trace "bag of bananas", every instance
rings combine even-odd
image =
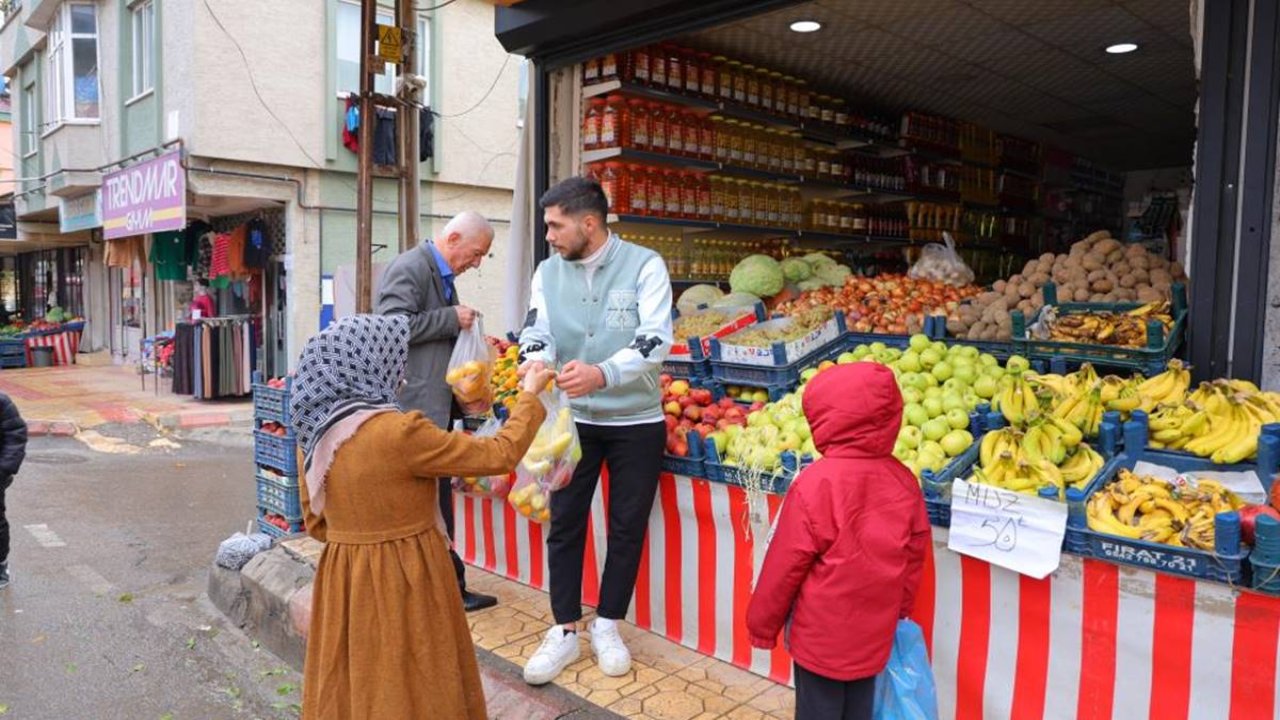
[[[1059,499],[1064,499],[1066,487],[1083,490],[1103,466],[1104,459],[1083,441],[1082,431],[1056,418],[1037,418],[1024,433],[1011,427],[985,433],[979,448],[979,462],[973,472],[973,481],[1021,493],[1035,495],[1044,487],[1051,486],[1057,489]]]
[[[1244,506],[1240,498],[1216,481],[1201,478],[1193,485],[1178,486],[1159,478],[1138,475],[1124,468],[1113,481],[1093,494],[1086,503],[1086,515],[1089,528],[1094,531],[1119,537],[1213,552],[1215,548],[1214,521],[1218,513],[1236,510]]]

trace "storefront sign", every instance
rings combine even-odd
[[[0,203],[0,240],[17,240],[15,207],[12,201]]]
[[[68,233],[102,227],[102,197],[101,190],[97,189],[89,193],[71,198],[59,198],[59,224],[61,233]]]
[[[110,174],[103,180],[102,209],[104,236],[108,240],[156,232],[179,230],[186,226],[186,180],[185,171],[181,164],[181,150],[175,150],[154,159]]]
[[[949,549],[1041,580],[1057,569],[1060,563],[1067,518],[1067,509],[1064,503],[1025,495],[978,483],[971,483],[957,479],[952,488],[951,527]]]

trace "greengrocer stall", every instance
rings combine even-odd
[[[1264,368],[1268,283],[1272,182],[1236,185],[1228,178],[1274,176],[1275,145],[1262,144],[1242,98],[1274,109],[1275,96],[1227,71],[1248,63],[1254,79],[1272,78],[1277,17],[1235,0],[1207,6],[1133,2],[1027,4],[988,1],[615,3],[583,14],[567,2],[528,0],[498,11],[498,39],[533,60],[534,189],[574,174],[594,175],[607,190],[613,230],[664,255],[674,281],[678,351],[666,364],[667,458],[630,620],[682,644],[782,682],[791,679],[787,654],[749,648],[743,618],[770,525],[797,471],[816,454],[797,403],[804,381],[833,364],[871,360],[895,367],[907,407],[895,454],[920,477],[936,539],[916,614],[929,639],[944,717],[1102,718],[1147,711],[1151,716],[1273,718],[1280,709],[1280,505],[1271,490],[1280,456],[1280,394]],[[546,587],[543,532],[522,497],[458,495],[459,547],[468,561],[537,587]],[[594,509],[587,565],[602,566],[607,476]],[[597,578],[588,572],[584,595],[592,603]],[[1178,166],[1185,181],[1158,180]]]

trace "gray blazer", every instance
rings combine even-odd
[[[419,410],[436,425],[448,429],[454,406],[452,391],[445,381],[448,363],[460,330],[456,311],[451,306],[458,304],[456,289],[452,301],[446,301],[442,275],[431,250],[426,242],[394,258],[384,271],[375,309],[379,315],[407,315],[410,325],[410,347],[406,371],[406,383],[400,392],[401,403],[406,410]]]

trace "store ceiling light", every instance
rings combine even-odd
[[[815,32],[821,29],[822,25],[819,22],[811,20],[801,20],[790,23],[790,29],[793,31],[799,33],[808,33]]]
[[[1129,42],[1112,44],[1104,49],[1109,54],[1125,54],[1133,52],[1137,50],[1139,46],[1137,44]]]

